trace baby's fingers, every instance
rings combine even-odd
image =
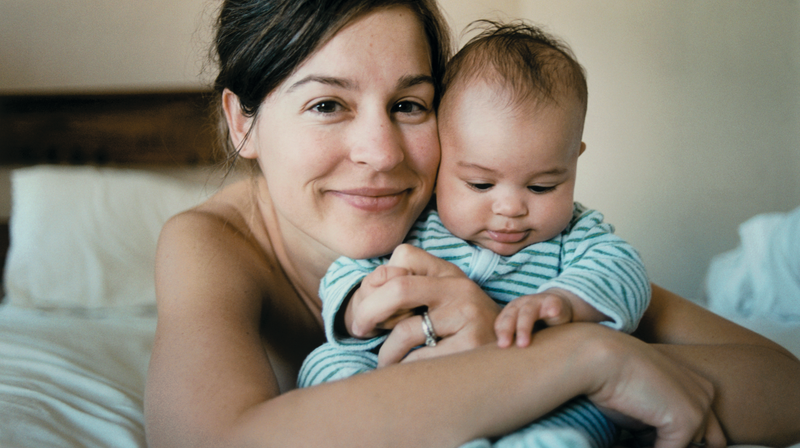
[[[543,302],[539,314],[540,319],[548,326],[553,326],[565,324],[571,322],[573,317],[572,309],[569,305],[569,302],[558,297],[552,295],[548,297]]]
[[[516,306],[512,303],[503,308],[495,321],[495,334],[497,338],[498,347],[505,348],[511,346],[518,330],[518,322],[520,315],[520,307]]]

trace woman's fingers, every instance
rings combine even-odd
[[[426,337],[422,325],[422,316],[414,316],[403,320],[396,325],[382,346],[379,352],[378,365],[380,367],[397,363],[403,360],[415,347],[419,347],[417,351],[429,347],[424,347]],[[436,333],[436,326],[434,323],[433,328]]]
[[[496,341],[493,325],[500,308],[490,299],[484,295],[476,285],[467,279],[447,281],[439,279],[439,283],[447,290],[455,292],[449,300],[439,300],[434,302],[434,306],[429,306],[428,315],[434,331],[439,339],[435,347],[424,346],[426,339],[421,316],[412,316],[397,323],[381,348],[379,355],[379,366],[447,355],[472,349]]]
[[[407,244],[402,244],[396,248],[386,266],[400,267],[407,269],[413,275],[436,277],[442,277],[453,276],[467,278],[463,271],[455,265],[430,254],[424,250]]]
[[[587,354],[593,367],[594,380],[600,381],[586,393],[587,397],[602,409],[608,409],[655,429],[655,448],[685,448],[704,438],[710,447],[724,446],[724,437],[712,409],[715,393],[713,385],[707,380],[658,350],[658,346],[652,346],[624,334],[601,330],[602,326],[596,326],[597,334]]]
[[[688,369],[679,366],[675,366],[678,371],[685,374],[684,379],[676,375],[676,379],[682,380],[681,385],[689,402],[682,411],[676,406],[671,409],[675,415],[665,418],[666,422],[661,427],[656,429],[656,448],[687,447],[723,448],[727,446],[727,442],[718,420],[713,411],[714,392],[713,385],[704,378]]]
[[[705,435],[704,438],[707,443],[708,448],[725,448],[727,445],[727,439],[725,436],[720,423],[716,416],[713,412],[710,412]]]
[[[377,267],[374,271],[365,276],[361,284],[361,288],[368,288],[370,292],[376,288],[382,286],[391,279],[411,274],[408,269],[397,266],[382,265]]]
[[[439,282],[437,278],[418,276],[402,276],[394,278],[353,304],[351,311],[352,319],[352,327],[354,331],[368,332],[374,329],[393,329],[400,320],[414,314],[414,310],[423,306],[435,307],[441,296],[437,290]]]
[[[346,321],[354,335],[371,335],[376,330],[392,329],[397,322],[413,314],[414,310],[422,306],[435,307],[437,301],[442,294],[442,289],[437,290],[434,282],[427,282],[418,280],[453,277],[469,281],[464,273],[455,265],[432,255],[418,248],[405,244],[395,249],[390,261],[365,277],[360,288],[353,296],[351,305],[347,309]]]

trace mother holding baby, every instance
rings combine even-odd
[[[401,362],[343,380],[292,391],[302,360],[325,340],[317,291],[322,277],[337,257],[366,258],[389,254],[398,246],[431,198],[440,157],[436,115],[450,44],[447,28],[434,0],[225,0],[220,8],[215,45],[220,70],[216,82],[231,154],[257,166],[251,179],[230,185],[198,207],[174,217],[164,228],[159,243],[156,274],[159,319],[144,403],[148,444],[153,447],[252,446],[300,447],[365,446],[455,447],[474,439],[503,435],[532,422],[576,396],[585,396],[615,422],[636,431],[654,429],[657,447],[724,446],[726,442],[783,445],[800,441],[800,425],[793,410],[800,408],[800,362],[780,347],[654,285],[650,305],[634,337],[595,324],[577,323],[538,330],[526,348],[500,348],[493,328],[500,308],[473,282],[447,262],[420,251],[404,251],[392,263],[413,273],[383,282],[373,275],[371,293],[357,304],[357,313],[375,329],[392,329],[382,357],[395,360],[427,340],[421,316],[387,320],[425,305],[440,342],[416,351]]]

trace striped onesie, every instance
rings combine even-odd
[[[650,285],[643,264],[636,250],[613,233],[613,226],[603,222],[603,214],[575,203],[572,218],[566,229],[553,239],[533,244],[510,256],[502,256],[459,239],[446,230],[435,210],[429,210],[415,223],[405,241],[457,265],[494,300],[502,306],[519,296],[541,292],[551,288],[559,288],[572,292],[611,319],[601,324],[629,333],[635,329],[650,300]],[[305,387],[354,375],[377,368],[377,350],[387,335],[365,340],[334,332],[335,318],[344,300],[366,275],[389,258],[358,260],[341,257],[331,266],[321,282],[319,293],[323,303],[323,316],[328,342],[315,350],[306,358],[298,378],[298,387]],[[576,398],[527,427],[503,437],[492,444],[483,438],[463,446],[473,448],[493,446],[499,448],[546,446],[550,447],[573,446],[599,447],[611,446],[617,431],[586,398]]]

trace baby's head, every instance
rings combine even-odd
[[[454,235],[502,255],[511,255],[531,244],[551,239],[563,231],[571,219],[578,156],[586,149],[581,140],[587,101],[587,89],[582,67],[577,62],[568,47],[534,27],[520,23],[505,25],[483,22],[489,26],[472,40],[449,62],[445,76],[445,89],[439,112],[439,122],[442,156],[436,189],[437,205],[443,223]]]

